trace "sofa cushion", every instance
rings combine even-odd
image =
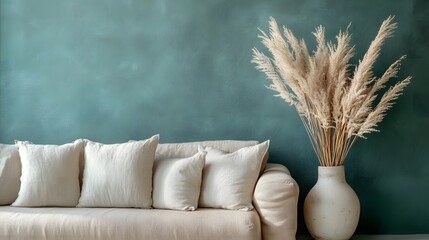
[[[156,160],[154,164],[153,189],[153,207],[158,208],[180,210],[187,210],[194,211],[198,206],[198,201],[200,193],[203,167],[204,168],[206,152],[202,151],[189,158],[172,158]]]
[[[66,240],[76,239],[85,240],[103,240],[116,239],[138,240],[145,239],[172,240],[176,239],[181,240],[202,239],[209,240],[230,239],[257,240],[261,239],[261,229],[259,216],[256,211],[245,212],[215,209],[199,209],[195,211],[179,211],[152,209],[90,208],[12,208],[4,205],[0,210],[0,239],[6,240],[19,239],[46,240],[55,240],[59,239]]]
[[[156,135],[146,140],[117,144],[104,144],[87,141],[84,152],[85,158],[82,192],[79,201],[78,207],[127,207],[150,208],[152,204],[152,171],[154,158],[157,145],[160,137]]]
[[[77,140],[73,143],[58,145],[37,145],[24,142],[18,142],[19,154],[21,159],[22,169],[21,183],[18,197],[12,205],[20,207],[47,206],[76,206],[80,194],[80,190],[78,177],[79,173],[79,156],[83,146],[83,140]]]
[[[9,205],[15,201],[18,195],[19,190],[20,186],[21,166],[18,149],[15,145],[10,145],[0,144],[0,205]]]
[[[253,191],[258,178],[263,158],[268,150],[269,144],[269,140],[265,142],[252,146],[242,148],[234,152],[229,153],[210,147],[201,147],[201,150],[207,151],[205,168],[204,166],[201,192],[199,202],[200,207],[222,208],[234,210],[243,210],[247,211],[253,209],[252,201]]]
[[[156,159],[175,158],[179,158],[190,157],[197,153],[199,146],[211,147],[230,153],[238,150],[245,147],[257,145],[259,141],[250,141],[228,140],[218,140],[216,141],[203,141],[197,142],[175,143],[169,143],[159,144],[156,153]],[[261,168],[260,173],[262,173],[268,160],[268,150],[264,157]]]

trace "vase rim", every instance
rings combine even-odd
[[[344,168],[344,165],[340,165],[342,166],[318,166],[318,168],[327,169],[333,169],[338,168],[336,169],[340,168]]]

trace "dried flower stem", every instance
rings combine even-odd
[[[271,54],[272,59],[254,47],[252,62],[256,64],[256,68],[265,73],[272,84],[266,87],[276,92],[279,97],[296,108],[321,166],[342,166],[351,148],[358,138],[365,138],[366,134],[377,131],[377,124],[383,120],[387,110],[393,106],[394,102],[410,82],[411,77],[406,78],[396,84],[384,93],[377,105],[374,106],[378,91],[386,87],[387,81],[396,76],[404,56],[395,61],[380,78],[374,77],[373,66],[380,54],[381,47],[387,38],[391,37],[398,24],[392,23],[393,17],[389,16],[382,24],[375,38],[371,43],[368,50],[361,61],[356,65],[352,76],[350,72],[350,60],[355,55],[354,46],[350,46],[351,37],[347,31],[338,33],[336,44],[325,41],[324,30],[322,26],[317,27],[314,33],[317,43],[316,51],[312,54],[309,53],[304,40],[297,39],[290,30],[284,27],[282,32],[273,18],[269,20],[270,30],[269,35],[262,31],[259,37]]]

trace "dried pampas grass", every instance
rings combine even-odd
[[[276,92],[285,101],[296,108],[308,134],[321,166],[339,166],[343,165],[348,152],[358,137],[365,138],[366,134],[377,131],[377,124],[383,120],[387,110],[393,106],[394,102],[410,82],[411,77],[406,78],[387,90],[376,105],[377,95],[390,79],[397,76],[403,56],[392,64],[380,78],[374,76],[373,66],[380,54],[381,47],[386,39],[392,36],[397,24],[392,22],[393,17],[388,17],[382,24],[376,37],[371,43],[367,52],[355,67],[352,74],[350,61],[355,54],[354,47],[350,45],[351,37],[347,30],[339,33],[336,37],[337,43],[326,42],[323,26],[319,26],[314,33],[317,43],[317,47],[313,54],[309,53],[305,41],[297,39],[290,30],[284,27],[281,31],[274,18],[269,18],[270,31],[268,35],[262,31],[259,37],[271,54],[272,59],[257,49],[253,49],[253,62],[258,70],[263,71],[271,82],[268,88]]]

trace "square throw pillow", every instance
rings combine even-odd
[[[235,210],[242,210],[247,211],[253,209],[252,200],[253,191],[256,183],[264,156],[268,150],[269,144],[269,140],[260,144],[248,147],[242,148],[232,153],[227,153],[217,149],[209,147],[202,147],[199,149],[207,151],[205,168],[203,170],[203,175],[201,192],[199,202],[199,207],[220,208]]]
[[[84,153],[85,161],[84,168],[82,192],[79,201],[78,207],[123,207],[150,208],[152,204],[152,200],[151,196],[152,190],[152,171],[155,153],[159,140],[159,135],[156,135],[146,140],[117,144],[103,144],[90,141],[86,142]]]
[[[73,143],[58,145],[36,145],[23,142],[17,142],[19,153],[21,159],[22,169],[21,183],[18,197],[12,205],[16,207],[30,207],[53,206],[74,207],[78,202],[80,193],[79,182],[79,155],[83,146],[83,140],[77,140]]]
[[[194,211],[198,206],[198,201],[200,193],[202,172],[204,166],[206,151],[202,151],[189,158],[173,158],[158,160],[156,160],[154,164],[153,191],[153,207],[166,209]]]
[[[9,205],[15,201],[18,195],[20,187],[21,165],[18,149],[16,145],[10,145],[0,144],[0,205]]]

